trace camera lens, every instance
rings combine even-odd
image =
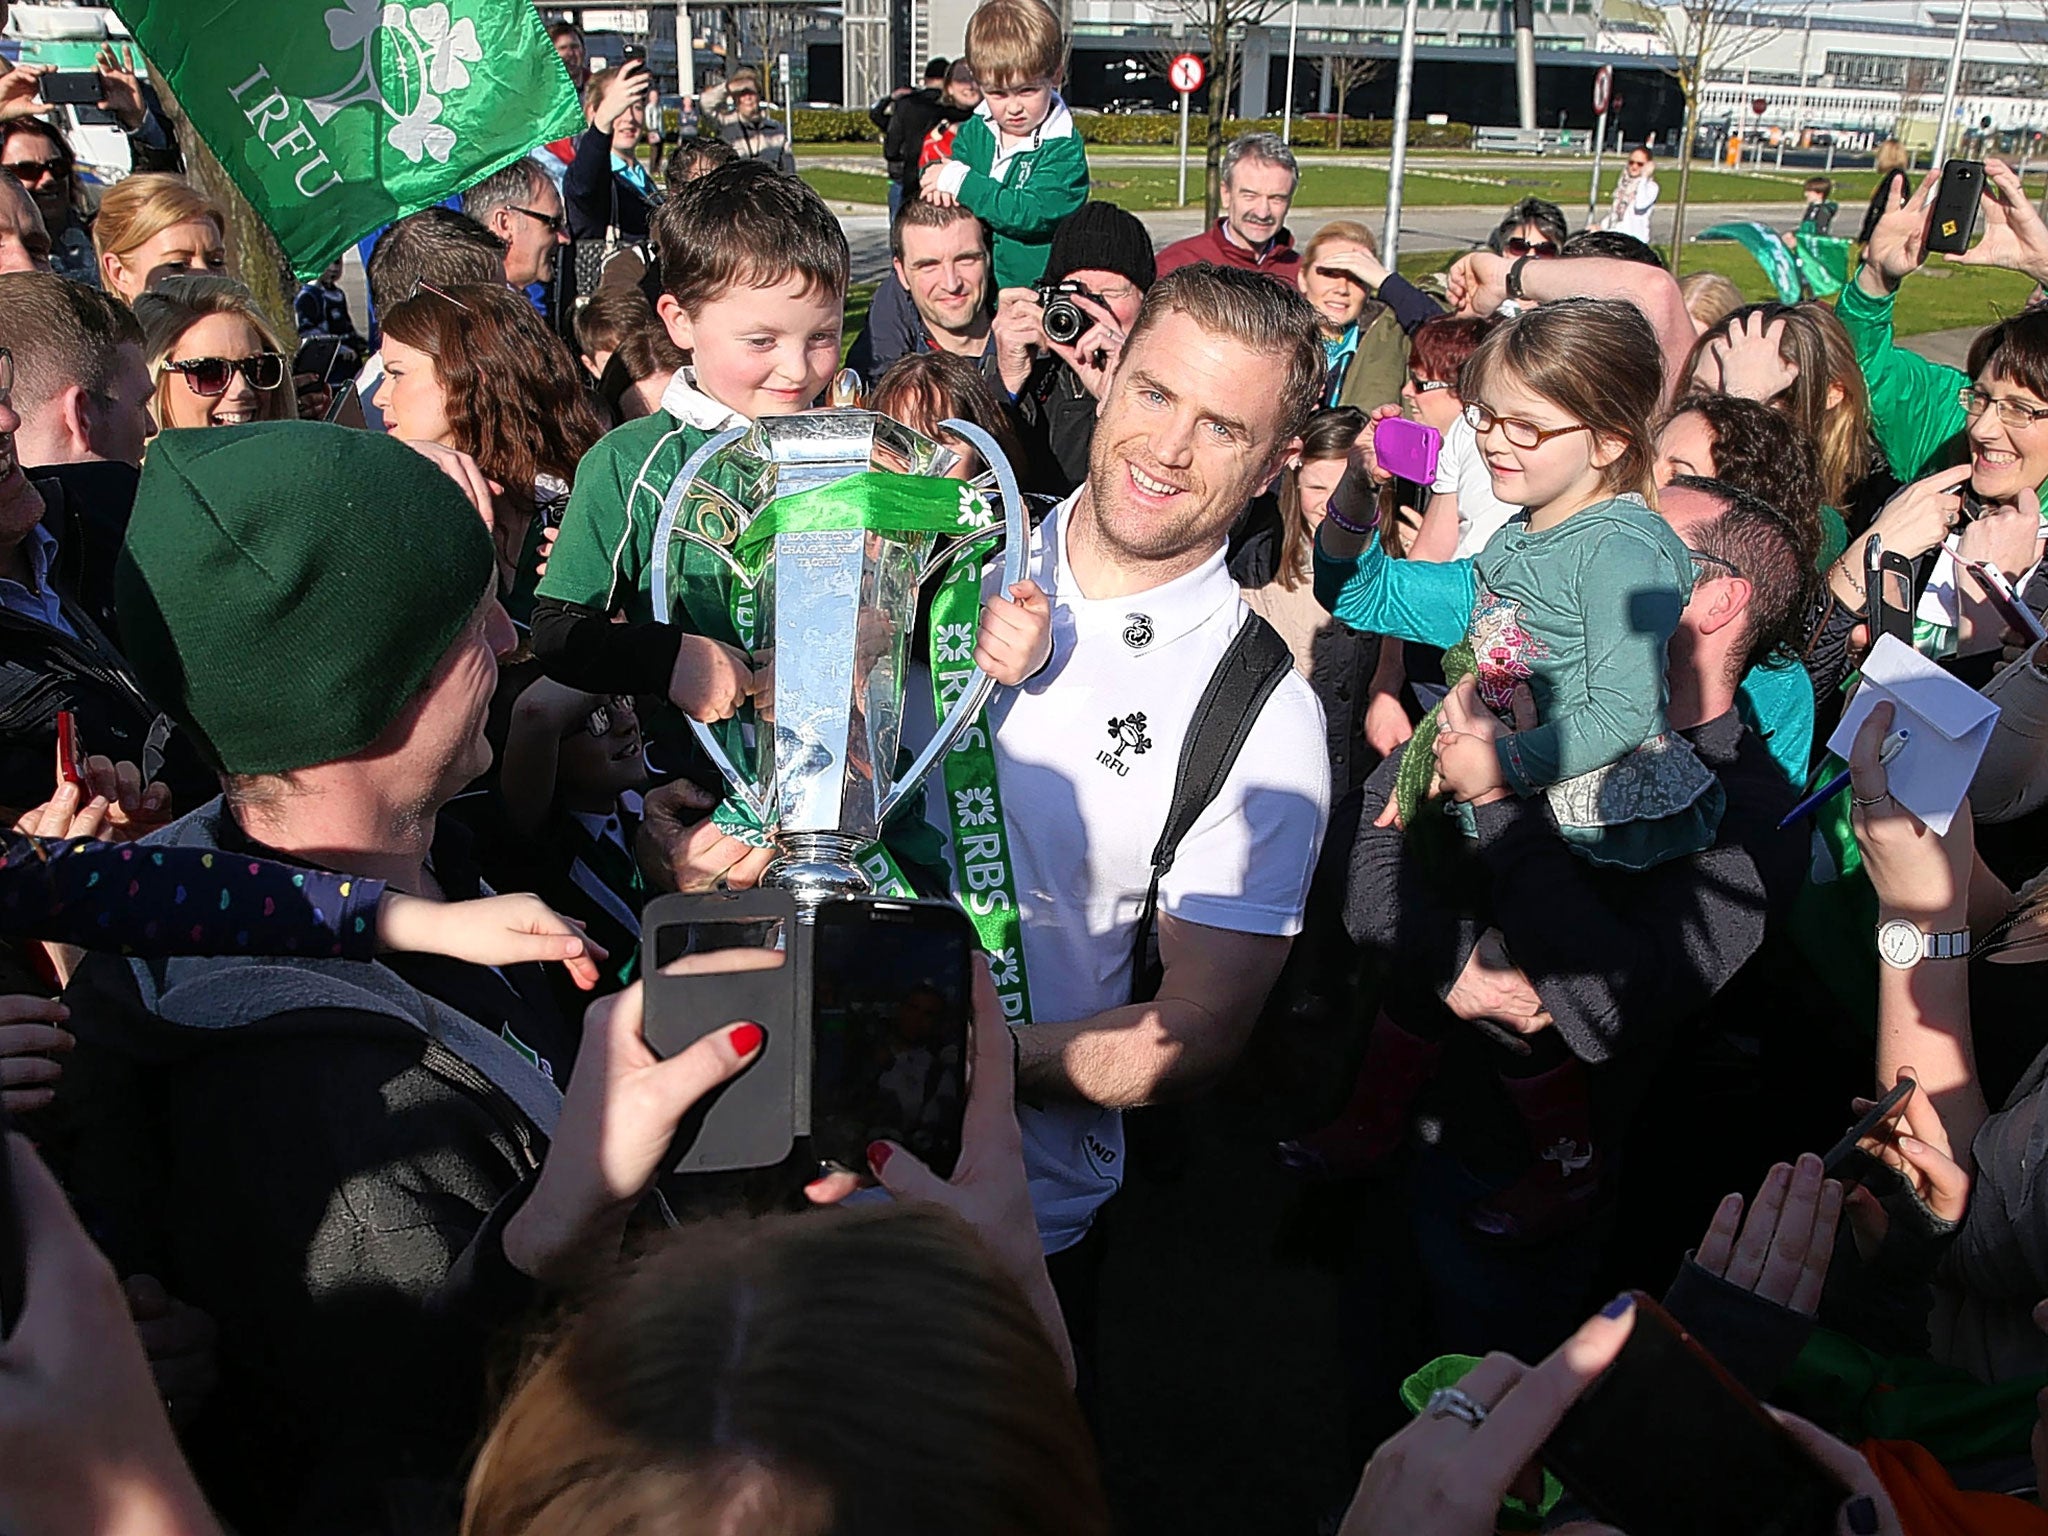
[[[1069,298],[1058,297],[1045,304],[1042,324],[1045,335],[1052,341],[1064,345],[1070,345],[1076,341],[1087,327],[1087,317]]]

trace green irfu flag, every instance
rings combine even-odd
[[[543,143],[584,127],[577,95],[530,0],[440,0],[418,5],[350,0],[112,0],[113,7],[176,95],[187,116],[271,230],[300,277],[311,277],[349,245],[383,224],[446,199]]]
[[[1700,231],[1694,238],[1701,241],[1733,240],[1748,250],[1774,285],[1780,301],[1788,305],[1799,303],[1803,297],[1798,270],[1778,233],[1761,223],[1750,221],[1737,221],[1718,224]]]

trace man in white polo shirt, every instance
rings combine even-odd
[[[1198,264],[1160,281],[1148,295],[1101,403],[1086,484],[1045,518],[1033,539],[1029,575],[1053,602],[1054,655],[1044,672],[992,704],[995,775],[1021,937],[1021,987],[997,943],[996,974],[1018,1036],[1020,1117],[1040,1234],[1084,1350],[1090,1285],[1059,1260],[1086,1237],[1095,1213],[1121,1184],[1124,1156],[1121,1110],[1206,1087],[1233,1063],[1297,933],[1326,818],[1329,780],[1322,711],[1311,689],[1290,667],[1262,705],[1220,790],[1188,831],[1159,887],[1157,936],[1164,977],[1152,1001],[1132,1004],[1133,948],[1192,713],[1249,612],[1224,566],[1226,531],[1280,467],[1323,386],[1323,359],[1313,314],[1299,294],[1261,275]],[[971,911],[999,894],[969,856],[960,883]],[[947,830],[969,848],[989,842],[972,813]]]

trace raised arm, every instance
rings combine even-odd
[[[1600,257],[1516,261],[1482,250],[1458,259],[1446,277],[1447,292],[1454,306],[1465,312],[1490,316],[1509,298],[1508,281],[1511,270],[1518,267],[1523,298],[1538,303],[1576,297],[1623,300],[1632,303],[1648,318],[1658,337],[1665,364],[1665,393],[1667,400],[1682,388],[1684,367],[1697,337],[1677,281],[1666,271],[1640,263]]]

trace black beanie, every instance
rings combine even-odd
[[[1050,283],[1064,280],[1075,270],[1105,271],[1125,277],[1141,291],[1149,291],[1157,276],[1151,238],[1139,218],[1111,203],[1091,200],[1059,223],[1051,241],[1043,281]]]

